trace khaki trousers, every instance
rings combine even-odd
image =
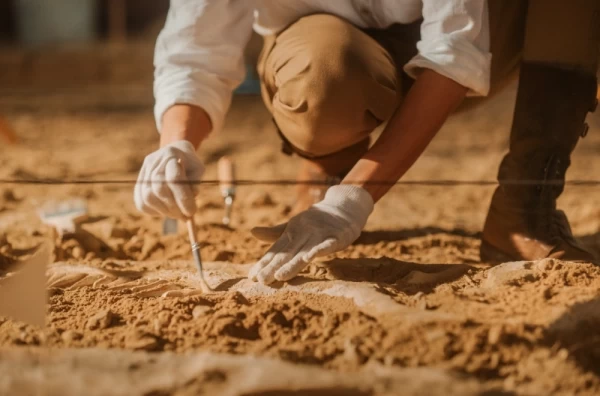
[[[310,158],[324,157],[365,141],[376,127],[390,118],[399,105],[403,94],[410,88],[411,80],[401,69],[417,53],[416,44],[420,37],[420,21],[407,25],[394,25],[387,29],[360,29],[338,17],[325,14],[317,14],[301,18],[277,36],[266,37],[258,64],[263,97],[284,142],[284,151]],[[600,25],[600,0],[489,0],[490,34],[490,46],[492,54],[491,89],[499,87],[518,66],[522,59],[595,74],[598,66],[598,49]]]

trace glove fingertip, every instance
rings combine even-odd
[[[254,265],[249,271],[248,275],[248,279],[249,279],[256,282],[258,273],[261,270],[257,269],[256,265]]]
[[[258,273],[257,278],[258,282],[259,282],[265,285],[269,285],[275,281],[275,277],[273,273],[270,271],[266,271],[263,269]]]

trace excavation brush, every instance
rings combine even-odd
[[[195,224],[193,218],[187,219],[187,226],[192,253],[194,261],[200,277],[202,283],[202,287],[204,291],[212,291],[212,288],[209,286],[204,277],[203,267],[200,249],[200,245],[196,238],[196,229]]]
[[[202,287],[203,291],[212,291],[212,288],[208,284],[204,276],[203,267],[200,248],[200,244],[197,240],[195,223],[193,217],[186,221],[191,248],[192,255],[202,283]],[[166,218],[163,223],[163,235],[170,235],[178,233],[178,220],[171,218]],[[178,161],[179,165],[183,167],[180,160]]]

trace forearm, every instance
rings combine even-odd
[[[450,79],[430,70],[424,70],[417,79],[401,105],[391,119],[379,139],[363,158],[353,167],[342,183],[358,185],[366,189],[376,203],[392,186],[390,182],[395,182],[403,176],[420,156],[449,116],[463,100],[468,90],[463,86]]]
[[[162,121],[162,128],[160,140],[160,146],[163,147],[173,142],[181,140],[186,140],[192,143],[197,150],[202,141],[208,137],[212,128],[211,120],[206,112],[200,107],[184,104],[179,104],[171,107],[164,113]]]

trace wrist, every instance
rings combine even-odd
[[[170,107],[164,114],[162,122],[162,127],[160,139],[160,146],[163,147],[177,141],[185,140],[191,143],[195,149],[198,149],[202,141],[208,137],[212,128],[212,124],[208,115],[202,108],[195,106],[184,104],[180,104]]]
[[[350,218],[362,227],[366,224],[367,220],[374,208],[374,202],[368,191],[361,187],[353,185],[337,185],[329,188],[326,193],[325,197],[321,203],[316,205],[324,204],[335,208],[344,214],[344,217]]]

